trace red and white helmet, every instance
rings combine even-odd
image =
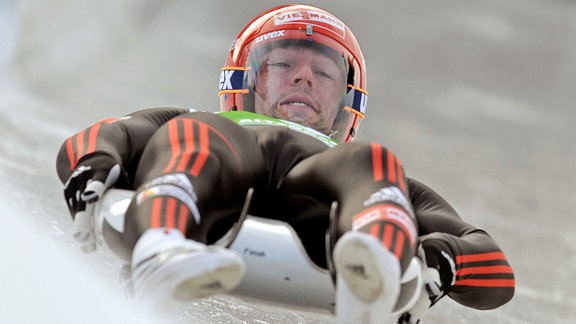
[[[310,47],[322,51],[326,55],[337,56],[347,71],[346,79],[347,86],[340,97],[334,99],[340,101],[338,112],[328,135],[341,142],[352,141],[356,135],[360,122],[364,117],[367,101],[365,61],[359,45],[354,35],[342,21],[327,11],[309,5],[284,5],[269,10],[259,15],[244,27],[237,36],[229,52],[224,66],[221,71],[219,91],[221,111],[254,111],[255,95],[255,86],[263,56],[273,46],[282,43],[284,47],[293,45]]]

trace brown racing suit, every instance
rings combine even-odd
[[[146,229],[153,227],[179,228],[188,238],[211,244],[228,232],[238,218],[249,188],[254,188],[249,214],[283,220],[295,229],[312,260],[322,267],[326,267],[325,242],[324,235],[329,227],[330,206],[335,200],[338,204],[336,238],[351,229],[369,213],[390,207],[404,217],[404,222],[392,222],[385,219],[357,227],[382,239],[383,243],[399,257],[403,271],[414,254],[418,242],[424,247],[428,265],[439,269],[444,292],[461,304],[478,309],[491,309],[503,305],[513,297],[515,284],[513,272],[499,246],[486,232],[463,221],[449,204],[434,191],[418,181],[406,177],[400,162],[390,151],[378,144],[360,141],[335,145],[310,131],[289,123],[283,127],[271,122],[269,118],[242,112],[235,113],[258,121],[240,125],[224,116],[234,116],[234,112],[220,114],[197,112],[174,108],[157,108],[136,112],[123,118],[104,120],[94,124],[67,139],[63,144],[57,158],[57,172],[64,184],[78,165],[90,163],[91,156],[108,155],[122,166],[123,175],[115,187],[135,190],[136,194],[127,211],[124,232],[120,233],[105,223],[103,232],[106,241],[120,257],[128,259],[137,240]],[[182,176],[190,187],[182,197]]]

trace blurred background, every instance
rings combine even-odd
[[[402,158],[407,174],[428,184],[451,202],[465,220],[488,231],[500,244],[516,272],[517,292],[512,302],[494,311],[474,311],[446,298],[430,311],[429,323],[572,323],[576,318],[576,198],[576,43],[576,2],[565,0],[493,0],[477,1],[435,0],[423,1],[379,0],[354,1],[308,1],[333,13],[350,27],[362,45],[368,68],[368,111],[359,134],[360,139],[381,142]],[[0,195],[0,254],[5,258],[0,269],[0,318],[16,322],[99,322],[122,319],[132,323],[144,321],[120,295],[116,282],[120,265],[106,251],[84,257],[70,235],[71,223],[55,172],[55,155],[64,139],[101,118],[121,116],[138,109],[161,106],[191,107],[211,111],[218,110],[217,90],[220,70],[229,47],[239,30],[256,15],[282,1],[88,0],[0,0]],[[334,323],[332,316],[224,296],[198,301],[178,314],[177,322],[200,323]]]

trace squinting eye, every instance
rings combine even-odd
[[[316,71],[315,73],[324,78],[333,79],[331,75],[329,73],[322,71]]]
[[[288,68],[291,66],[288,63],[284,62],[271,62],[273,63],[269,63],[268,66],[273,67],[284,68]]]

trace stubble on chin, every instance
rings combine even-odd
[[[269,117],[276,118],[292,122],[303,126],[312,128],[320,132],[328,135],[330,131],[330,127],[323,123],[321,119],[317,122],[311,123],[305,118],[301,118],[297,115],[290,116],[290,113],[282,114],[280,111],[278,105],[264,105],[264,108],[261,101],[260,103],[256,105],[255,111],[257,114],[264,115]]]

